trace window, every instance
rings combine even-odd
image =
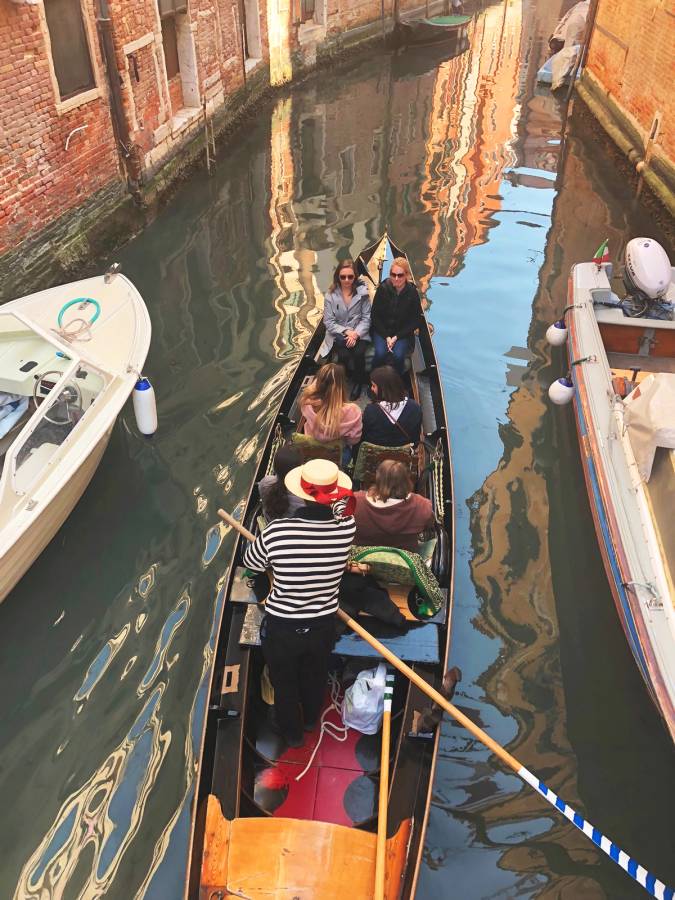
[[[160,16],[163,19],[168,16],[172,16],[178,13],[187,13],[187,0],[158,0],[158,5]]]
[[[341,172],[341,195],[348,195],[353,192],[355,183],[355,147],[351,146],[340,152]]]
[[[176,28],[176,24],[174,16],[161,19],[162,37],[167,77],[169,80],[179,73],[180,69],[178,51]]]
[[[300,5],[300,20],[302,24],[313,19],[315,14],[315,0],[301,0]]]
[[[300,158],[300,192],[299,199],[303,200],[309,197],[317,196],[322,190],[322,184],[320,176],[319,158],[321,154],[322,146],[321,136],[315,118],[306,118],[301,121],[299,130]]]
[[[65,100],[75,95],[95,87],[95,83],[89,47],[84,24],[80,0],[45,0],[44,5],[46,20],[50,38],[52,59],[61,100]]]

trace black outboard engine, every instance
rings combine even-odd
[[[625,252],[624,283],[629,296],[622,303],[625,315],[637,317],[646,315],[652,318],[673,319],[672,304],[663,301],[671,281],[671,266],[668,256],[662,246],[656,240],[640,237],[628,242]]]

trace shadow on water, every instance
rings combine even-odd
[[[387,226],[408,251],[430,308],[453,440],[456,475],[457,555],[452,661],[464,670],[458,704],[567,800],[665,880],[675,880],[668,839],[673,830],[672,751],[636,673],[616,619],[595,543],[569,410],[550,411],[544,391],[563,363],[545,344],[543,332],[564,306],[569,265],[588,256],[606,235],[617,250],[634,233],[654,230],[581,133],[572,132],[558,194],[560,110],[555,99],[535,86],[535,73],[562,5],[490,4],[476,17],[463,53],[380,55],[334,78],[308,81],[263,111],[238,146],[219,159],[214,176],[195,173],[159,218],[118,256],[148,302],[154,334],[147,366],[158,396],[160,431],[151,441],[141,440],[126,409],[90,488],[52,543],[0,609],[0,794],[6,814],[0,823],[0,895],[10,897],[181,897],[206,695],[232,535],[213,515],[217,504],[233,507],[245,498],[288,376],[320,314],[320,297],[338,258],[353,254]],[[620,871],[452,722],[445,722],[419,897],[630,897],[639,895]]]

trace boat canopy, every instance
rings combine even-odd
[[[645,482],[649,481],[657,447],[675,450],[675,374],[665,373],[649,374],[628,396],[624,401],[625,407],[624,421],[628,429],[631,444],[641,478]]]

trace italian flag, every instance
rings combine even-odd
[[[603,263],[607,263],[610,261],[608,245],[608,239],[606,239],[600,246],[596,251],[592,259],[592,262],[599,266]]]

